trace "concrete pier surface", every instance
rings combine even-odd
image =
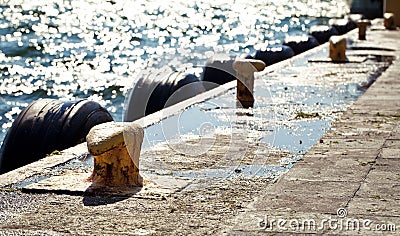
[[[360,97],[338,117],[332,126],[310,150],[286,172],[277,177],[269,175],[238,175],[245,170],[235,168],[233,173],[222,177],[211,177],[217,173],[193,176],[178,176],[171,172],[163,175],[157,174],[161,170],[173,167],[176,171],[201,170],[204,166],[216,169],[229,169],[233,163],[243,166],[247,163],[257,164],[253,159],[255,155],[263,166],[276,164],[289,153],[272,149],[263,142],[247,142],[246,130],[241,130],[240,121],[235,126],[236,139],[232,140],[232,135],[220,134],[213,140],[199,140],[214,142],[207,154],[194,148],[185,153],[176,154],[173,149],[178,147],[172,144],[168,147],[142,152],[140,165],[147,171],[147,178],[154,181],[154,188],[149,187],[119,194],[91,194],[84,192],[87,185],[81,178],[90,176],[91,169],[87,166],[77,169],[69,162],[87,151],[86,145],[82,144],[29,165],[0,176],[0,234],[45,235],[62,235],[66,234],[93,235],[257,235],[329,234],[334,235],[355,235],[398,234],[400,230],[400,63],[400,31],[390,31],[379,28],[367,31],[367,40],[363,45],[371,45],[365,54],[372,55],[388,54],[394,57],[394,61]],[[338,65],[349,74],[352,70],[352,62]],[[330,73],[331,78],[340,81],[344,75],[340,73]],[[349,33],[346,37],[357,40],[357,30]],[[324,44],[318,49],[327,52],[328,44]],[[199,155],[189,156],[197,151]],[[246,150],[241,149],[244,142]]]

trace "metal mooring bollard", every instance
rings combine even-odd
[[[237,98],[238,100],[244,108],[252,107],[254,103],[254,98],[253,94],[254,86],[254,72],[258,72],[264,70],[265,66],[264,62],[260,60],[248,59],[238,59],[233,62],[233,67],[237,74]]]
[[[386,29],[391,30],[395,30],[396,28],[395,19],[395,15],[392,13],[385,13],[384,16],[384,25]]]
[[[332,61],[337,62],[342,62],[347,60],[346,53],[346,47],[347,45],[346,38],[341,36],[332,36],[330,39],[329,57],[330,57]]]
[[[369,20],[359,20],[358,22],[357,20],[357,24],[359,31],[359,40],[366,40],[366,30],[368,26],[371,26],[371,21]]]
[[[127,186],[142,186],[142,178],[139,174],[139,157],[144,134],[143,128],[135,123],[126,123],[108,122],[96,126],[92,128],[87,136],[87,143],[89,152],[94,156],[94,168],[91,179],[94,186],[110,186],[114,187]]]

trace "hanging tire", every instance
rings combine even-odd
[[[319,25],[315,25],[310,28],[310,34],[315,38],[316,38],[320,45],[321,44],[328,42],[331,36],[339,34],[337,30],[332,26]]]
[[[284,44],[285,46],[289,46],[294,52],[297,55],[315,47],[320,45],[319,44],[318,42],[313,36],[309,35],[302,35],[298,36],[291,36],[286,39]]]
[[[108,122],[113,120],[110,114],[105,109],[95,102],[84,100],[67,102],[51,99],[42,99],[33,102],[25,108],[22,111],[18,116],[7,133],[2,145],[0,152],[0,174],[10,171],[43,158],[55,150],[61,150],[78,144],[85,141],[86,136],[92,127],[98,124]]]
[[[348,32],[356,28],[357,28],[357,24],[355,22],[348,18],[343,18],[345,19],[333,19],[329,20],[329,25],[335,27],[339,34],[340,35],[346,34]]]
[[[269,47],[258,50],[257,50],[255,55],[254,58],[260,60],[261,60],[268,66],[287,59],[293,57],[295,54],[293,50],[288,46],[283,46],[285,45],[281,46]]]
[[[232,65],[235,59],[231,56],[222,55],[218,55],[214,57],[209,59],[203,69],[203,72],[201,78],[202,81],[206,81],[214,83],[217,85],[221,85],[227,83],[231,81],[236,80],[236,73]]]
[[[339,35],[342,35],[348,32],[347,28],[346,24],[347,25],[348,20],[346,19],[330,19],[329,21],[329,25],[333,27],[338,31]]]
[[[171,72],[166,74],[155,74],[148,76],[139,79],[134,88],[132,88],[128,94],[127,99],[125,102],[124,121],[133,121],[163,109],[164,108],[170,106],[204,92],[205,90],[200,81],[195,75],[178,72]]]
[[[348,19],[348,24],[347,26],[349,30],[352,30],[358,27],[357,24],[358,21],[365,19],[365,16],[361,14],[350,14],[345,17]]]

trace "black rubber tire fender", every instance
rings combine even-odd
[[[64,102],[52,99],[42,99],[33,102],[23,109],[11,126],[7,133],[0,151],[0,173],[4,173],[33,162],[38,160],[55,150],[61,150],[75,145],[85,141],[86,136],[90,129],[95,125],[113,120],[110,114],[96,102],[84,100],[68,102]]]
[[[127,99],[125,102],[124,121],[133,121],[141,118],[145,116],[156,112],[181,101],[205,91],[201,84],[199,79],[195,75],[178,72],[171,72],[167,74],[159,74],[152,76],[147,76],[139,79],[134,88],[132,88],[128,94]],[[179,96],[175,96],[172,100],[170,98],[175,92],[183,88],[185,86],[185,93],[180,93]]]
[[[346,34],[348,32],[353,29],[357,28],[357,27],[356,23],[351,20],[345,18],[343,19],[333,19],[329,20],[329,25],[335,27],[339,34],[340,35]]]
[[[259,50],[256,51],[254,58],[260,60],[261,60],[268,66],[276,63],[290,58],[294,56],[295,54],[293,50],[288,46],[283,45],[281,46],[276,46],[263,48]]]
[[[217,85],[222,85],[231,81],[236,80],[236,73],[233,67],[234,58],[231,56],[226,56],[218,57],[218,56],[209,59],[203,69],[203,72],[201,78],[202,81],[206,81],[214,83]]]
[[[333,26],[319,25],[315,25],[310,28],[310,34],[317,39],[317,41],[321,44],[328,42],[331,36],[335,35],[339,35],[338,31]]]
[[[295,54],[297,55],[304,52],[309,50],[320,45],[316,39],[311,35],[300,35],[298,36],[291,36],[286,39],[284,44],[283,45],[291,47]]]

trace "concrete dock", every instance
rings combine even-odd
[[[389,48],[395,50],[388,52],[373,50],[364,53],[369,54],[389,53],[395,60],[360,97],[334,122],[332,126],[310,150],[286,172],[277,177],[267,176],[210,178],[202,176],[187,178],[165,174],[166,183],[176,183],[174,187],[169,188],[167,194],[160,194],[156,191],[148,190],[150,194],[94,195],[79,191],[79,185],[53,189],[45,184],[32,186],[35,182],[46,181],[40,175],[45,172],[52,176],[58,167],[87,151],[86,146],[82,144],[32,164],[0,176],[0,235],[62,235],[66,234],[93,235],[263,235],[323,234],[338,235],[356,235],[397,234],[400,230],[400,113],[400,31],[377,30],[368,30],[367,41],[372,47]],[[173,150],[166,148],[144,152],[141,157],[147,170],[160,159],[169,158],[163,162],[182,170],[196,170],[208,165],[214,168],[226,168],[238,158],[237,164],[252,163],[252,156],[269,152],[268,158],[262,159],[262,165],[275,164],[288,152],[271,152],[270,147],[261,143],[246,143],[247,152],[242,152],[240,143],[246,142],[239,137],[230,147],[235,149],[239,156],[229,156],[230,160],[222,160],[230,135],[219,135],[208,154],[195,157],[174,154]],[[57,177],[70,181],[71,171],[65,167]],[[87,176],[91,170],[83,168],[76,172]],[[356,38],[355,30],[347,37]],[[342,64],[344,70],[352,64]]]
[[[400,216],[400,107],[400,64],[397,59],[392,66],[385,72],[379,78],[341,117],[323,137],[289,172],[281,177],[276,183],[268,185],[264,193],[256,197],[247,207],[245,211],[237,216],[237,224],[227,230],[228,234],[251,235],[263,234],[269,232],[274,235],[280,233],[309,233],[347,235],[399,234]],[[395,38],[397,33],[385,36]],[[255,223],[258,218],[259,226]],[[281,226],[277,223],[281,219]]]

